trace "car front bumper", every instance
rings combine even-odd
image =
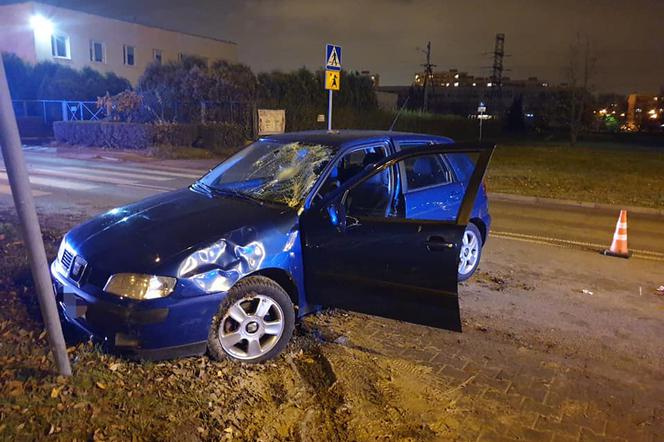
[[[172,295],[166,298],[150,301],[134,301],[108,296],[103,297],[94,295],[77,286],[62,274],[56,260],[51,266],[51,272],[58,308],[62,319],[88,338],[101,345],[106,350],[134,359],[158,360],[203,354],[206,350],[209,327],[221,301],[226,294],[221,293],[182,298]]]

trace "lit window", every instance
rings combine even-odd
[[[158,64],[162,64],[162,50],[158,49],[154,49],[153,52],[153,58]]]
[[[64,35],[59,35],[53,34],[51,37],[52,55],[53,57],[70,59],[70,44],[69,37]]]
[[[133,46],[127,45],[123,45],[124,64],[130,66],[134,66],[135,64],[135,49]]]
[[[105,48],[103,42],[94,41],[90,41],[90,60],[94,62],[105,63]]]

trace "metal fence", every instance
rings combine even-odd
[[[100,120],[105,117],[105,112],[103,108],[97,108],[96,102],[92,101],[47,100],[13,100],[12,102],[16,116],[19,118],[24,117],[36,117],[41,118],[44,124],[49,126],[55,121],[68,121],[72,120],[85,121],[91,121]]]

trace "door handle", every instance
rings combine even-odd
[[[442,236],[431,236],[427,239],[426,243],[427,250],[432,251],[441,251],[454,248],[455,244],[446,241]]]

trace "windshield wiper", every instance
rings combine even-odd
[[[223,195],[235,197],[242,199],[251,201],[260,205],[264,205],[264,201],[258,198],[240,191],[231,189],[218,188],[207,185],[205,185],[208,190],[213,194],[218,195]]]

